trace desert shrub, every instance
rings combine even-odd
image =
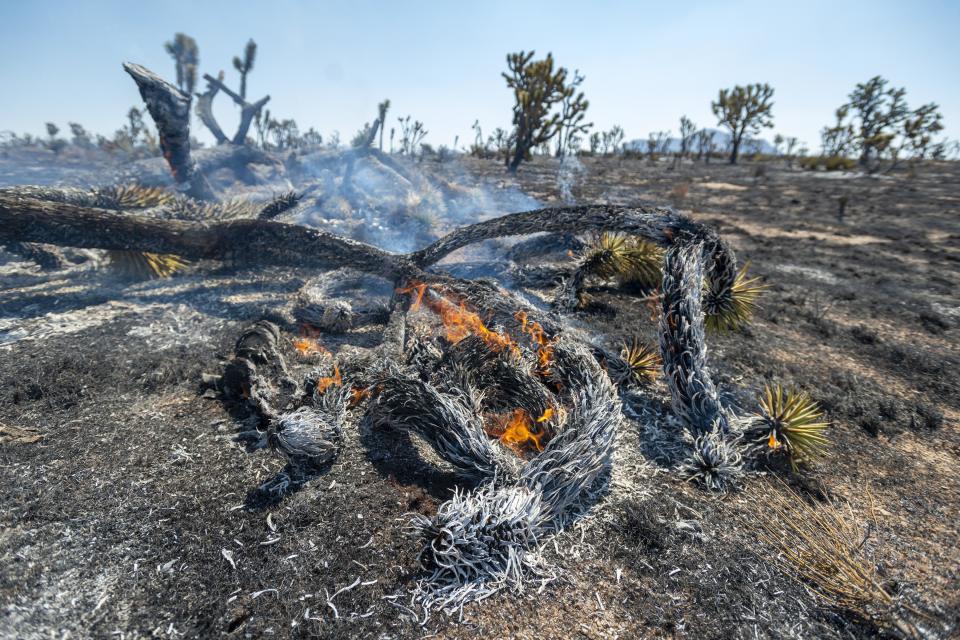
[[[670,193],[671,199],[675,202],[679,202],[685,200],[689,193],[690,183],[681,183],[673,186]]]
[[[808,156],[799,158],[798,163],[801,169],[813,171],[817,170],[821,162],[821,158],[814,156]]]
[[[828,171],[847,171],[852,170],[857,166],[857,162],[853,159],[841,156],[831,156],[823,159],[824,168]]]

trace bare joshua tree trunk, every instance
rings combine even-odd
[[[208,181],[198,170],[190,154],[189,117],[191,99],[177,88],[144,67],[131,63],[124,63],[123,68],[137,83],[140,93],[158,129],[160,144],[164,157],[168,162],[176,182],[186,188],[186,193],[192,197],[204,200],[215,200],[216,197]]]

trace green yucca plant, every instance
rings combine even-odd
[[[161,187],[149,187],[136,184],[127,184],[107,187],[98,190],[98,198],[112,207],[123,210],[136,209],[142,209],[172,204],[178,197],[176,193]]]
[[[584,254],[583,268],[602,278],[610,278],[615,277],[625,282],[633,282],[646,286],[656,286],[661,281],[663,252],[659,247],[645,240],[618,233],[605,232],[596,235]]]
[[[116,269],[128,277],[144,279],[149,278],[166,278],[187,266],[189,262],[175,255],[120,250],[108,251],[108,256],[111,263]]]
[[[602,278],[610,278],[624,271],[626,262],[629,258],[629,247],[626,234],[604,232],[595,236],[586,250],[583,260],[583,268],[592,273]]]
[[[662,361],[658,351],[634,337],[629,343],[624,343],[620,353],[621,357],[628,366],[630,379],[637,384],[652,382],[658,375],[662,367]]]
[[[733,284],[728,290],[722,291],[713,283],[707,283],[703,298],[703,308],[705,315],[705,324],[708,330],[715,332],[730,330],[735,330],[749,323],[754,312],[757,307],[757,299],[766,286],[760,283],[760,277],[747,277],[748,262],[738,272]]]
[[[755,445],[766,448],[769,452],[784,451],[789,457],[792,468],[796,471],[798,462],[809,461],[822,456],[829,442],[824,433],[830,424],[823,420],[823,414],[816,402],[811,399],[807,393],[793,390],[785,391],[779,384],[772,387],[767,385],[760,403],[759,425],[753,432]]]
[[[647,289],[651,289],[659,286],[662,280],[663,250],[655,244],[641,238],[632,237],[628,239],[626,254],[621,264],[621,269],[617,276],[623,282],[637,284]]]

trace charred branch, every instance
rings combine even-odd
[[[189,125],[190,97],[146,68],[132,63],[124,63],[123,68],[137,83],[141,96],[157,127],[161,148],[176,182],[192,197],[203,200],[212,200],[216,199],[211,186],[204,176],[197,168],[190,154],[190,138]]]
[[[231,142],[235,145],[244,145],[250,127],[255,117],[270,100],[270,96],[268,95],[253,103],[249,103],[242,97],[230,89],[219,79],[204,73],[204,78],[208,84],[208,90],[204,95],[209,94],[209,101],[205,107],[206,113],[201,118],[216,136],[214,129],[207,121],[209,119],[224,138],[222,130],[216,122],[212,112],[212,100],[218,90],[229,96],[241,109],[241,116],[239,126]],[[198,114],[200,105],[198,102]],[[220,137],[217,142],[220,143]]]

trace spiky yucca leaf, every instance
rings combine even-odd
[[[106,207],[126,210],[133,209],[142,209],[171,204],[177,199],[177,194],[161,187],[154,186],[150,187],[134,184],[128,184],[104,187],[97,190],[97,197]]]
[[[727,330],[735,330],[749,323],[752,316],[757,306],[757,299],[766,286],[760,283],[760,277],[747,277],[748,262],[739,270],[732,286],[727,290],[721,290],[718,285],[712,282],[708,282],[705,289],[703,299],[703,308],[705,315],[705,324],[708,330],[716,332]]]
[[[761,409],[759,429],[755,430],[755,444],[766,447],[768,451],[785,451],[790,457],[791,466],[796,470],[798,462],[811,460],[821,456],[830,442],[824,434],[830,423],[823,421],[822,411],[806,392],[791,390],[785,391],[779,384],[772,387],[768,385],[760,402]]]
[[[656,287],[662,278],[663,251],[658,246],[643,239],[619,233],[605,232],[596,235],[588,246],[583,256],[581,268],[602,278],[617,278],[623,282],[631,282],[646,287]]]
[[[657,350],[642,342],[635,337],[628,343],[624,343],[620,355],[629,367],[630,377],[633,382],[639,384],[654,381],[662,366],[662,360]]]
[[[165,278],[188,265],[188,261],[175,255],[119,250],[108,251],[109,259],[114,267],[127,276],[135,278]]]
[[[630,249],[627,236],[623,234],[604,232],[595,236],[587,248],[583,258],[583,268],[602,278],[610,278],[621,273],[625,270],[625,263],[628,259]]]
[[[273,219],[297,206],[303,196],[294,191],[290,191],[279,195],[262,207],[257,217],[263,220],[268,220]]]
[[[653,288],[659,286],[662,280],[663,249],[654,244],[641,238],[631,237],[628,241],[624,257],[620,264],[620,270],[617,275],[622,282],[636,284],[646,288]]]

